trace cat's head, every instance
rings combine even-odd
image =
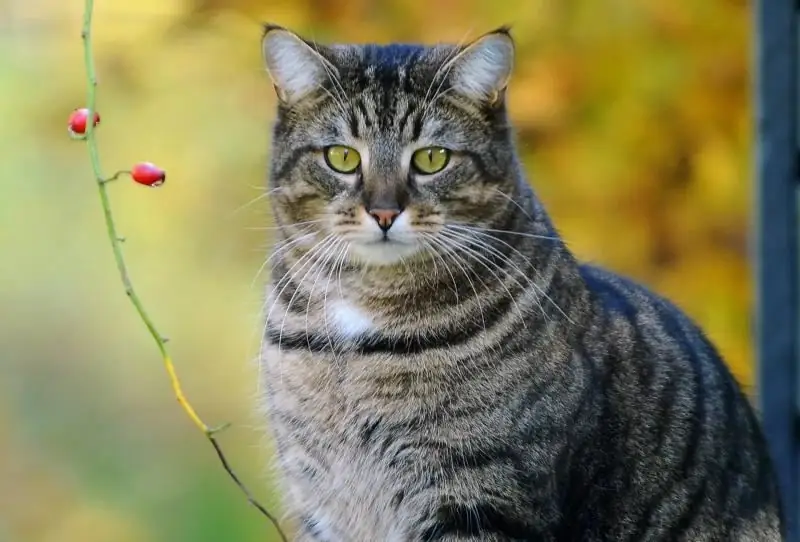
[[[267,25],[263,39],[264,60],[278,96],[278,113],[273,135],[270,189],[274,215],[286,234],[339,246],[342,257],[372,265],[398,265],[403,260],[429,256],[470,235],[470,228],[496,228],[506,208],[513,203],[508,194],[516,188],[516,162],[505,107],[505,93],[513,67],[514,45],[507,28],[500,28],[466,44],[410,45],[319,45],[283,28]]]

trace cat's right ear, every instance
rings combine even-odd
[[[452,88],[456,91],[469,98],[476,101],[493,105],[501,100],[506,90],[513,69],[515,45],[508,26],[503,26],[484,35],[467,45],[451,60],[444,66],[444,72],[450,74]]]
[[[266,69],[272,80],[278,97],[281,101],[290,105],[295,103],[317,90],[323,84],[330,74],[336,74],[336,68],[308,43],[296,34],[282,27],[270,24],[265,24],[262,39],[262,53]]]

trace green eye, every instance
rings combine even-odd
[[[418,173],[428,175],[436,173],[444,169],[449,162],[450,156],[450,151],[441,147],[429,147],[416,150],[412,156],[412,164],[414,168]]]
[[[335,171],[340,173],[349,174],[355,172],[361,162],[360,154],[354,149],[346,146],[335,145],[327,147],[324,151],[325,159],[328,166]]]

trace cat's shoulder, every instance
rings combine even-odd
[[[655,291],[642,283],[631,278],[594,264],[583,264],[579,266],[580,274],[598,308],[610,317],[621,317],[638,326],[653,326],[673,337],[686,339],[688,335],[706,340],[705,335],[698,324],[683,310],[665,296]]]
[[[649,364],[668,361],[673,368],[676,355],[685,361],[683,368],[693,367],[697,374],[718,374],[727,372],[723,359],[719,351],[699,324],[684,311],[666,297],[657,293],[640,282],[595,265],[580,265],[579,271],[590,293],[595,312],[599,317],[594,334],[601,342],[627,344],[631,349],[637,362]]]

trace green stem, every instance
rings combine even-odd
[[[84,58],[86,67],[88,84],[87,93],[87,102],[88,116],[86,134],[86,140],[93,172],[97,186],[103,209],[107,232],[111,244],[116,265],[126,293],[157,345],[163,357],[168,355],[164,340],[144,307],[131,282],[124,259],[120,239],[113,216],[105,178],[102,171],[95,135],[94,116],[96,108],[96,92],[97,82],[93,55],[91,26],[94,0],[85,0],[85,10],[82,34],[84,45]]]
[[[158,347],[175,396],[184,411],[210,442],[227,474],[245,495],[246,499],[272,523],[283,541],[288,541],[277,520],[263,505],[256,500],[231,467],[215,436],[224,426],[217,428],[211,428],[204,423],[184,394],[166,346],[167,338],[159,332],[136,292],[129,276],[122,249],[124,238],[118,234],[111,207],[107,186],[109,182],[116,179],[128,171],[119,171],[109,178],[103,176],[95,135],[94,116],[96,108],[96,93],[97,83],[92,44],[92,23],[94,0],[85,0],[85,8],[82,31],[82,39],[84,43],[84,57],[87,79],[87,104],[88,114],[85,138],[87,145],[93,174],[97,185],[107,231],[117,269],[126,294]]]

